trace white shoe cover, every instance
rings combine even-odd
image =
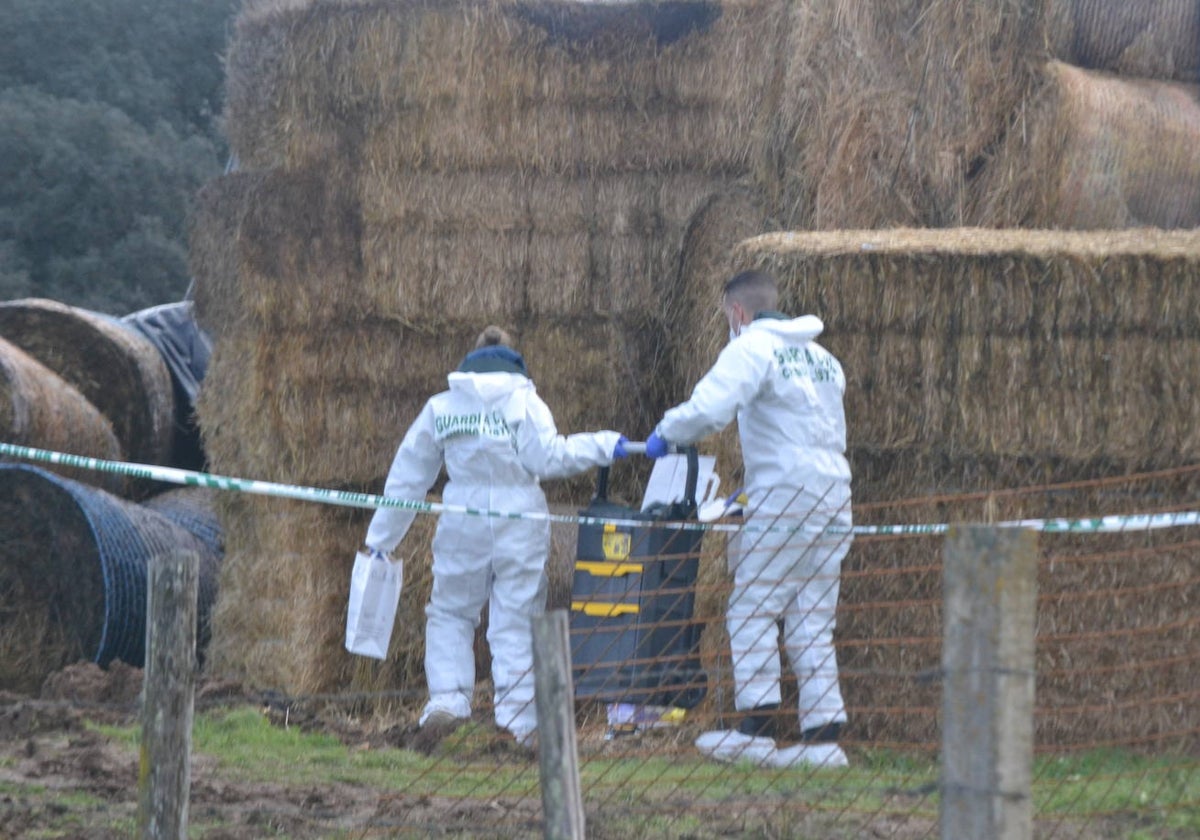
[[[776,749],[775,740],[765,737],[749,736],[735,730],[713,730],[701,734],[695,741],[696,748],[703,754],[715,760],[727,763],[745,761],[758,766],[769,766]]]
[[[461,702],[457,703],[432,700],[425,707],[417,725],[424,726],[428,724],[439,725],[447,725],[456,721],[465,722],[469,719],[471,714],[469,705]]]
[[[814,743],[810,744],[799,744],[774,750],[765,765],[776,768],[788,768],[809,767],[825,769],[848,766],[849,762],[845,754],[836,743]]]
[[[537,729],[525,731],[518,729],[509,730],[518,744],[522,747],[537,752],[539,741]]]

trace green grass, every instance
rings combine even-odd
[[[1200,837],[1200,766],[1193,760],[1189,763],[1176,758],[1162,758],[1106,749],[1074,755],[1045,758],[1036,762],[1033,788],[1036,813],[1049,815],[1129,814],[1174,830],[1189,831]]]
[[[710,836],[705,811],[719,818],[734,809],[721,803],[752,804],[761,819],[754,833],[774,837],[791,820],[824,815],[838,824],[835,836],[854,836],[852,823],[883,814],[937,821],[939,766],[927,756],[900,752],[856,751],[851,768],[782,772],[716,764],[697,757],[581,757],[580,768],[586,803],[604,813],[605,836],[652,833],[663,836]],[[328,735],[275,726],[256,708],[241,708],[196,716],[192,750],[216,759],[221,777],[233,781],[319,786],[334,780],[412,797],[429,796],[481,800],[509,797],[539,797],[537,762],[487,748],[496,736],[485,727],[469,723],[444,742],[436,758],[396,748],[354,749]],[[1156,758],[1113,750],[1038,758],[1033,789],[1036,819],[1091,825],[1098,821],[1121,826],[1120,836],[1153,838],[1200,835],[1200,769],[1195,760],[1179,757]],[[135,727],[103,728],[105,735],[136,747],[141,732]]]

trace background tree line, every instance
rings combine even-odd
[[[191,198],[202,183],[221,171],[227,152],[218,124],[223,88],[223,51],[237,0],[5,0],[0,6],[0,237],[0,301],[34,295],[117,315],[182,298],[187,288],[186,219]]]

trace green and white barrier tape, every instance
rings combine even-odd
[[[791,531],[791,527],[759,527],[738,524],[633,520],[534,512],[508,512],[426,501],[406,500],[378,495],[237,478],[169,467],[130,463],[86,457],[0,442],[0,455],[76,468],[121,474],[132,477],[189,486],[210,488],[359,508],[397,508],[417,513],[452,514],[501,519],[520,519],[586,525],[609,524],[625,527],[644,527],[648,525],[678,530],[745,531]],[[993,523],[996,527],[1024,528],[1054,534],[1087,534],[1128,532],[1200,525],[1200,511],[1182,511],[1161,514],[1116,515],[1074,519],[1064,518],[1016,520]],[[872,536],[939,535],[948,532],[950,525],[942,523],[924,524],[866,525],[852,526],[853,535]]]

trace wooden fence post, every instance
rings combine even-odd
[[[532,623],[536,702],[538,719],[539,765],[544,817],[544,836],[550,840],[581,840],[585,835],[585,823],[579,775],[569,637],[569,624],[566,610],[555,610],[533,619]]]
[[[1036,608],[1037,536],[1032,530],[976,526],[951,527],[944,548],[943,735],[942,739],[941,836],[945,840],[1028,840],[1032,835],[1032,800],[1033,712],[1035,677],[1034,646]]]
[[[187,837],[188,805],[190,786],[190,754],[196,672],[197,603],[200,556],[194,551],[179,551],[152,557],[147,569],[147,620],[143,687],[142,730],[139,767],[139,814],[138,836],[147,840],[183,840]]]

